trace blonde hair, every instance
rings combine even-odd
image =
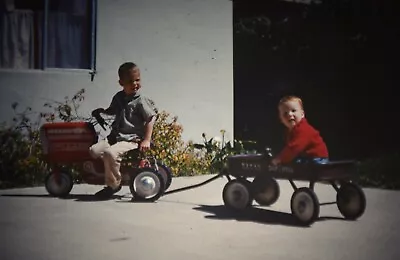
[[[281,98],[278,104],[279,107],[280,105],[289,101],[297,101],[300,105],[303,110],[304,110],[303,103],[302,99],[300,97],[292,95],[287,95],[289,96],[283,96],[285,97]]]

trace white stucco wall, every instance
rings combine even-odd
[[[178,121],[184,126],[183,139],[199,141],[203,132],[211,136],[219,135],[220,129],[226,129],[228,139],[233,139],[233,53],[232,30],[232,2],[228,0],[113,0],[98,0],[97,43],[97,75],[92,83],[87,71],[48,70],[44,71],[18,71],[0,70],[0,122],[10,120],[12,116],[10,105],[15,101],[39,111],[43,110],[42,106],[46,99],[63,100],[64,96],[72,96],[78,89],[86,88],[85,101],[81,111],[87,113],[97,107],[107,107],[111,100],[112,95],[121,89],[117,82],[117,69],[121,63],[129,60],[138,64],[142,70],[143,93],[151,97],[160,109],[178,116]]]

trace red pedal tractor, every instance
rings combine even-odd
[[[62,166],[69,165],[75,165],[78,169],[83,181],[88,184],[99,185],[104,185],[105,181],[104,170],[104,165],[101,158],[96,159],[92,158],[89,152],[90,146],[97,142],[99,137],[95,129],[96,124],[100,125],[106,131],[104,119],[100,118],[92,118],[87,121],[46,123],[41,127],[40,132],[44,156],[51,169],[45,180],[45,188],[50,195],[58,197],[64,197],[68,195],[72,189],[74,182],[71,173]],[[152,156],[145,156],[137,149],[128,152],[130,158],[138,158],[133,160],[125,160],[121,163],[122,185],[129,186],[131,192],[135,200],[154,201],[163,195],[164,191],[168,189],[172,180],[172,171],[165,165]]]

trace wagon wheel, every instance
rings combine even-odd
[[[50,195],[56,197],[64,197],[68,195],[72,189],[73,187],[73,180],[72,176],[69,172],[65,170],[61,170],[59,173],[59,179],[56,172],[51,172],[46,176],[45,181],[45,188]]]
[[[260,205],[263,206],[269,206],[275,203],[279,197],[280,195],[280,190],[278,182],[274,179],[270,177],[261,175],[257,175],[254,179],[252,183],[252,188],[254,196],[255,201]]]
[[[310,225],[315,222],[315,221],[319,216],[320,207],[318,199],[314,191],[307,187],[303,187],[296,190],[293,194],[291,198],[291,210],[293,215],[304,225]]]
[[[235,179],[228,182],[225,186],[223,190],[223,195],[222,193],[224,203],[228,208],[238,210],[242,210],[246,208],[251,206],[253,199],[251,193],[251,183],[244,179]]]
[[[337,205],[339,210],[343,216],[347,219],[354,220],[359,218],[365,212],[366,206],[366,198],[364,193],[362,189],[357,185],[353,183],[343,183],[337,193]]]
[[[140,168],[133,174],[132,174],[129,185],[130,190],[135,200],[153,202],[160,198],[164,191],[164,182],[163,178],[160,173],[151,168]]]

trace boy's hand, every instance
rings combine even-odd
[[[150,141],[148,140],[143,140],[140,144],[140,151],[146,151],[150,149]]]

